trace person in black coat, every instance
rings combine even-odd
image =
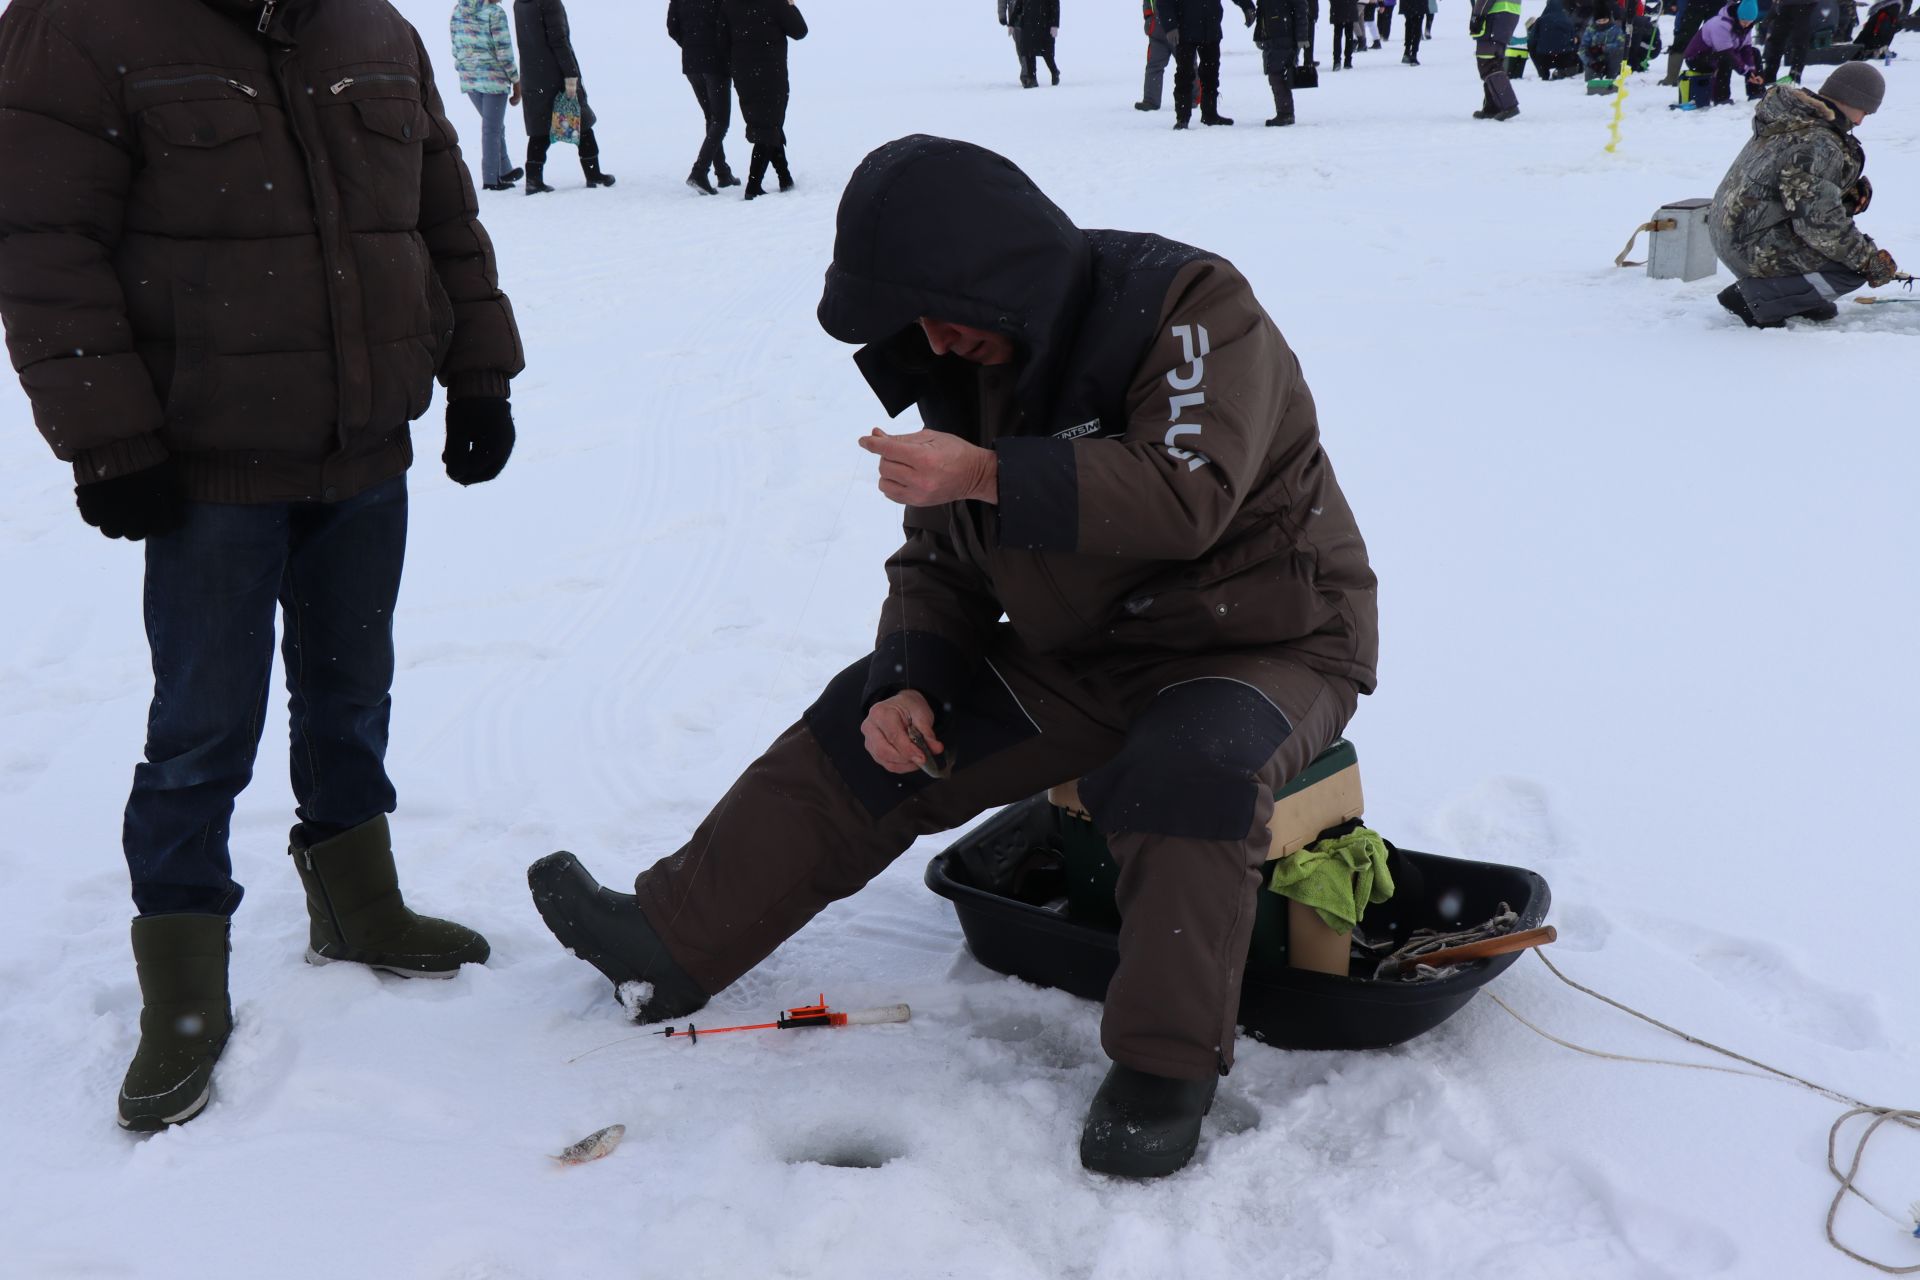
[[[1563,0],[1546,0],[1545,8],[1529,27],[1528,56],[1544,81],[1565,78],[1581,73],[1581,64],[1577,48],[1582,25],[1569,14]]]
[[[522,75],[524,117],[529,137],[524,191],[530,195],[553,191],[544,181],[544,166],[550,145],[551,121],[555,99],[564,91],[578,98],[582,121],[578,150],[587,187],[613,186],[615,178],[600,171],[597,142],[592,129],[595,119],[587,100],[579,65],[571,46],[569,21],[563,0],[514,0],[514,17]]]
[[[686,183],[704,194],[717,194],[717,187],[739,185],[724,156],[724,138],[730,124],[731,88],[729,69],[730,40],[720,0],[668,0],[667,33],[680,48],[683,73],[689,81],[705,119],[705,138]]]
[[[1275,100],[1275,116],[1265,122],[1270,127],[1288,126],[1295,122],[1293,95],[1293,70],[1298,63],[1300,46],[1310,39],[1313,23],[1310,0],[1257,0],[1255,40],[1262,50],[1263,68]]]
[[[1418,52],[1422,39],[1424,23],[1429,11],[1428,0],[1399,0],[1399,9],[1405,23],[1403,54],[1403,64],[1419,66]]]
[[[1195,93],[1195,80],[1198,76],[1202,124],[1231,125],[1233,120],[1218,114],[1220,48],[1223,35],[1223,0],[1161,0],[1159,11],[1174,51],[1176,67],[1174,90],[1175,129],[1188,129]]]
[[[775,172],[781,192],[794,186],[785,151],[784,123],[790,91],[787,62],[787,41],[805,38],[808,28],[794,0],[720,0],[730,39],[730,66],[752,155],[744,197],[749,200],[765,194],[763,180],[770,165]]]
[[[1334,28],[1333,55],[1330,70],[1351,69],[1353,51],[1367,48],[1365,28],[1362,19],[1361,0],[1329,0],[1329,15]]]
[[[1020,82],[1024,88],[1037,87],[1036,58],[1044,60],[1051,75],[1051,84],[1058,86],[1061,76],[1055,60],[1055,42],[1060,19],[1059,0],[1011,0],[1006,9],[1009,24],[1015,35],[1016,47],[1021,67]]]

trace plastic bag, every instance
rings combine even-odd
[[[579,146],[583,119],[581,103],[577,97],[563,92],[555,97],[550,126],[550,142]]]

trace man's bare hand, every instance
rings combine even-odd
[[[946,432],[926,430],[893,436],[877,428],[868,436],[860,439],[860,446],[880,458],[878,487],[889,499],[910,507],[930,507],[967,499],[997,503],[997,457],[992,450],[981,448]]]
[[[913,744],[908,734],[909,726],[917,731],[929,749],[938,755],[946,749],[934,733],[932,709],[926,698],[917,691],[909,689],[875,703],[868,713],[862,726],[864,743],[871,757],[884,769],[899,774],[915,772],[928,759],[927,755]]]

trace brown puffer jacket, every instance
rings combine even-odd
[[[45,437],[82,483],[127,473],[175,455],[196,500],[246,502],[344,499],[405,469],[412,457],[406,424],[428,409],[435,373],[453,396],[504,396],[523,359],[466,169],[417,34],[385,0],[281,0],[261,33],[259,0],[14,0],[0,19],[0,303],[11,356]]]
[[[879,625],[868,700],[910,683],[938,702],[956,697],[982,656],[1001,612],[1026,646],[1041,654],[1143,661],[1274,649],[1371,692],[1378,653],[1376,583],[1356,521],[1320,444],[1316,411],[1296,358],[1242,276],[1220,257],[1149,234],[1078,229],[1008,160],[970,144],[916,135],[881,147],[857,169],[841,202],[834,259],[818,314],[825,330],[842,341],[870,343],[856,358],[890,415],[916,404],[926,424],[993,448],[998,457],[998,505],[970,501],[907,513],[908,541],[887,564],[892,589]],[[1013,337],[1020,357],[1012,366],[980,370],[955,356],[934,357],[915,319],[924,315]]]

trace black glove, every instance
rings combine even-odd
[[[442,456],[449,477],[463,486],[492,480],[505,466],[512,452],[515,436],[509,401],[506,397],[477,397],[449,401],[446,413],[446,446]]]
[[[1863,173],[1854,185],[1842,194],[1843,208],[1851,215],[1857,215],[1865,211],[1870,205],[1872,197],[1872,190],[1870,182]]]
[[[169,460],[158,464],[112,478],[76,485],[76,502],[84,521],[110,538],[124,538],[135,541],[174,530],[186,520],[186,498],[178,472]]]

